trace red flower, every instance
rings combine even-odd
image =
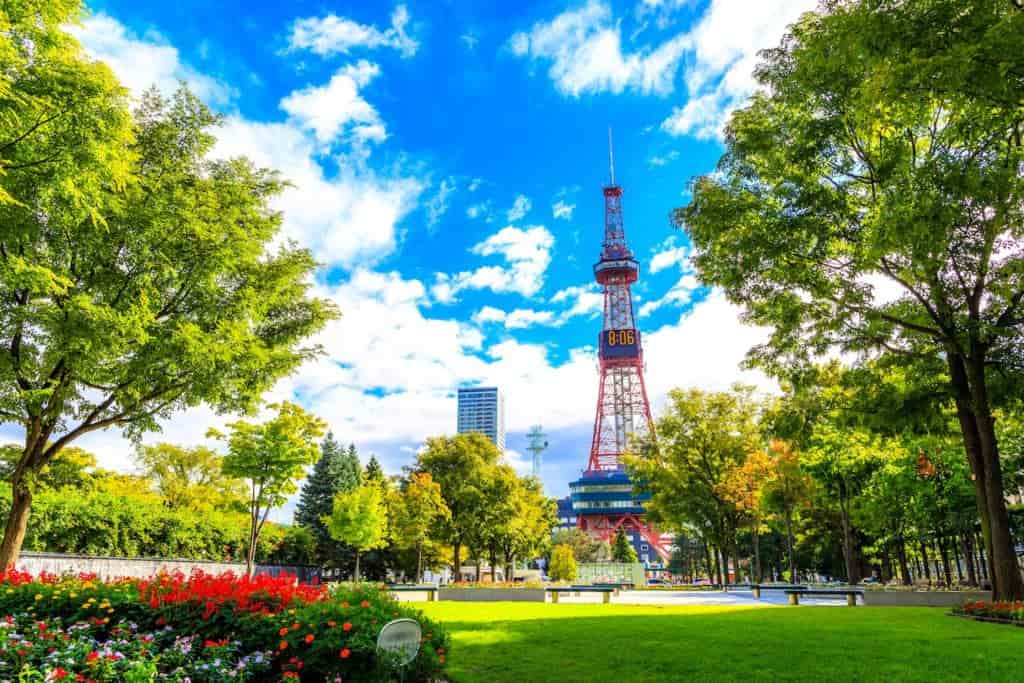
[[[283,651],[283,650],[287,649],[288,645],[288,641],[281,641],[279,645],[279,649]]]
[[[446,651],[442,648],[438,648],[437,651],[437,652],[439,655],[443,655],[445,652]]]
[[[364,608],[366,608],[370,606],[370,605],[369,601],[365,600],[364,599],[361,603],[361,607]]]
[[[287,627],[284,627],[279,630],[279,634],[280,636],[284,636],[288,634],[289,630]]]
[[[99,658],[99,653],[95,651],[93,651],[88,654],[86,658],[88,662],[92,663],[93,662],[97,659]]]
[[[59,680],[66,678],[68,675],[67,671],[59,667],[58,667],[53,670],[52,674],[54,679]]]
[[[306,643],[311,643],[313,642],[315,638],[314,634],[311,633],[306,635],[304,639]]]
[[[334,620],[330,620],[329,622],[328,620],[328,625],[331,629],[332,628],[336,626],[336,622]]]
[[[343,631],[347,632],[351,630],[352,626],[351,622],[345,622],[342,627]]]
[[[346,659],[349,657],[351,653],[349,649],[345,648],[340,651],[340,656],[342,659]]]

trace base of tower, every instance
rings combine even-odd
[[[570,483],[570,497],[578,528],[591,534],[595,539],[611,543],[620,527],[631,537],[638,537],[634,546],[641,560],[647,554],[647,563],[667,563],[670,553],[670,543],[644,521],[644,503],[651,498],[649,494],[635,494],[632,480],[623,469],[609,471],[587,471],[577,480]]]

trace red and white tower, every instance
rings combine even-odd
[[[668,553],[667,542],[645,523],[643,505],[647,496],[634,495],[632,482],[623,467],[622,456],[628,447],[630,438],[645,436],[653,431],[653,423],[644,381],[644,368],[641,335],[636,325],[630,286],[639,278],[639,264],[626,243],[621,201],[623,189],[615,183],[611,136],[609,131],[610,184],[603,188],[605,208],[604,240],[599,260],[594,267],[595,279],[603,288],[604,302],[603,326],[599,336],[598,351],[600,374],[598,399],[588,467],[580,479],[570,484],[572,503],[578,526],[603,540],[610,540],[621,526],[625,526],[628,534],[643,539],[634,546],[649,546],[651,561],[655,553],[665,560]]]

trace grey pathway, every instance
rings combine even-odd
[[[653,590],[649,591],[623,591],[617,596],[612,597],[611,602],[615,604],[654,605],[712,605],[758,607],[788,605],[788,596],[781,590],[762,591],[761,599],[755,599],[750,590],[720,591],[670,591]],[[817,606],[846,606],[845,597],[841,596],[837,599],[825,598],[814,598],[807,596],[800,599],[800,605]],[[579,597],[569,594],[563,594],[559,599],[559,603],[601,603],[601,595],[582,593]]]

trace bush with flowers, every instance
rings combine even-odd
[[[340,586],[330,590],[320,585],[300,585],[291,577],[213,575],[204,573],[160,575],[149,580],[127,579],[103,583],[92,576],[33,576],[11,570],[0,575],[0,618],[7,617],[8,637],[0,646],[0,680],[60,679],[101,681],[326,680],[364,681],[393,680],[395,667],[375,646],[381,626],[396,618],[416,618],[424,630],[418,657],[401,672],[405,680],[433,680],[443,668],[448,644],[445,632],[414,610],[393,600],[379,585]]]
[[[994,602],[979,601],[965,603],[964,605],[954,608],[953,613],[958,615],[971,617],[985,620],[1002,621],[1024,626],[1024,601],[998,601]]]

